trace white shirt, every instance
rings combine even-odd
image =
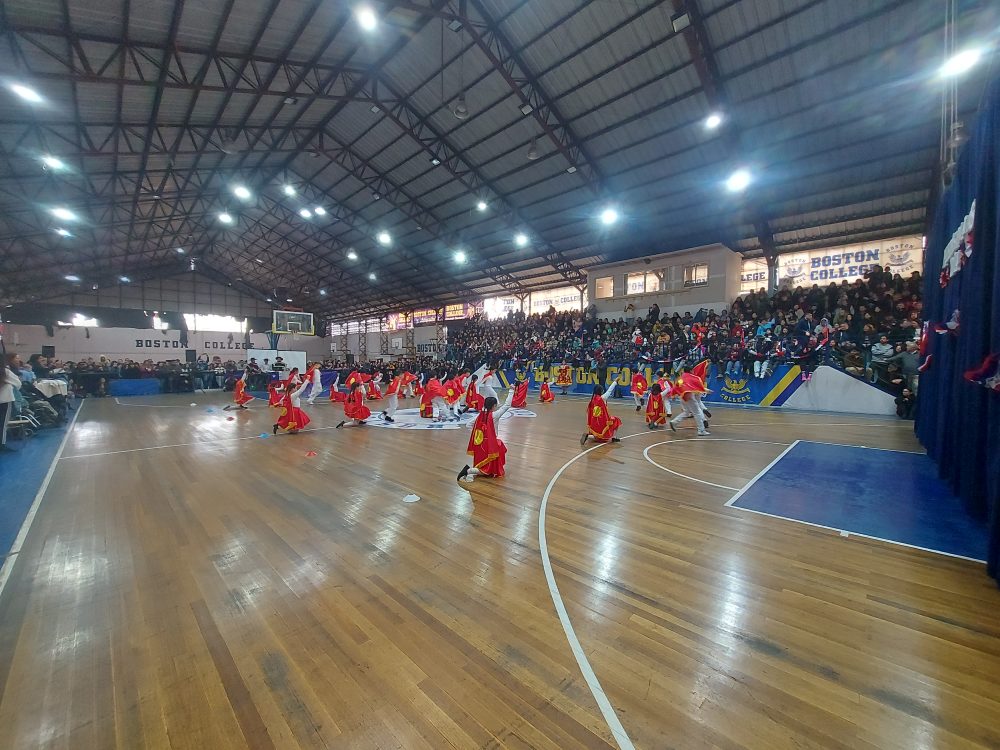
[[[6,365],[3,369],[3,377],[0,383],[0,403],[9,403],[15,401],[14,389],[20,389],[21,385],[21,381]]]

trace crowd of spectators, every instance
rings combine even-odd
[[[630,303],[619,318],[598,318],[593,305],[582,313],[550,311],[529,316],[514,311],[498,321],[475,317],[450,337],[446,358],[469,367],[486,360],[516,369],[565,363],[600,371],[609,364],[650,363],[676,373],[682,366],[709,358],[716,367],[717,376],[738,379],[767,378],[780,363],[798,363],[806,380],[820,363],[833,366],[882,386],[900,397],[905,387],[911,395],[917,394],[918,340],[922,324],[921,277],[918,271],[906,279],[877,266],[862,279],[821,286],[782,288],[771,296],[762,289],[737,298],[729,309],[663,314],[655,303],[641,318]]]

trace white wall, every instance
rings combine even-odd
[[[436,326],[419,326],[414,329],[414,342],[419,355],[432,355],[436,350]],[[326,342],[334,345],[337,358],[343,358],[345,353],[350,353],[356,357],[359,356],[360,346],[359,333],[352,333],[345,336],[337,336],[329,337]],[[390,331],[388,335],[390,344],[388,357],[397,357],[405,355],[406,331]],[[367,349],[368,359],[378,359],[388,356],[380,354],[380,333],[367,333]],[[443,337],[447,340],[447,327],[445,327]]]
[[[82,358],[105,356],[114,359],[152,360],[185,359],[185,347],[180,346],[178,330],[159,331],[148,329],[113,328],[56,328],[51,338],[43,326],[10,324],[6,326],[4,341],[8,350],[17,352],[26,360],[32,354],[41,353],[43,346],[55,346],[55,357],[65,361],[75,361]],[[219,355],[225,360],[237,361],[244,357],[243,334],[189,332],[187,348],[196,350],[198,354]],[[283,334],[278,341],[280,350],[306,351],[309,360],[329,357],[330,339],[303,336],[295,340]],[[250,336],[251,348],[262,349],[271,348],[265,333],[255,333]]]
[[[729,306],[739,293],[742,256],[719,244],[677,252],[648,256],[624,262],[587,268],[588,282],[588,300],[596,305],[599,317],[622,317],[625,306],[630,302],[635,305],[637,316],[643,316],[654,301],[658,304],[662,313],[695,312],[702,308],[715,309],[717,313]],[[625,295],[625,274],[663,271],[665,291],[645,294]],[[705,262],[710,267],[708,284],[694,287],[683,287],[684,267]],[[596,279],[610,276],[614,278],[614,297],[598,299],[596,295]]]

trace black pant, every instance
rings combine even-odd
[[[0,446],[6,446],[7,438],[7,433],[8,423],[13,411],[14,402],[6,402],[4,403],[0,403]]]

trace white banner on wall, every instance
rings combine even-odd
[[[851,282],[863,277],[874,265],[890,266],[892,273],[907,277],[914,271],[922,271],[923,259],[923,238],[917,235],[846,246],[829,248],[779,256],[778,285],[797,286],[825,285],[844,280]],[[743,260],[741,275],[741,295],[767,286],[767,264],[762,258]]]

